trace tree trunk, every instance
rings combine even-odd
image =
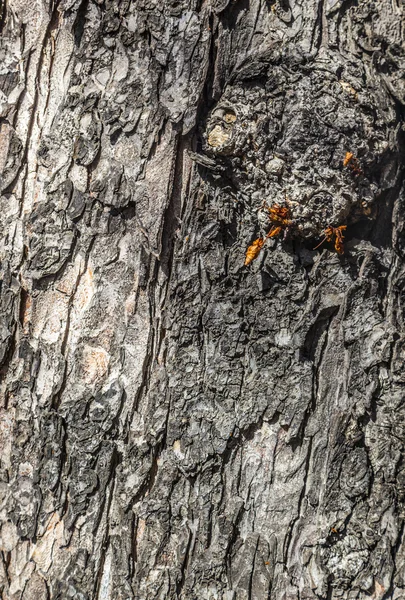
[[[3,0],[0,15],[1,320],[0,325],[1,397],[1,481],[0,590],[4,600],[224,600],[405,599],[405,428],[404,213],[403,174],[405,82],[404,3],[394,0]]]

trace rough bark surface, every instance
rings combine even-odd
[[[0,11],[0,211],[1,233],[0,589],[3,600],[305,600],[405,600],[405,432],[404,209],[403,178],[405,69],[404,0],[3,0]],[[290,207],[291,221],[278,237],[267,240],[257,260],[244,267],[245,249],[271,225],[264,202]],[[327,242],[314,251],[326,227],[347,225],[344,256]],[[343,167],[347,151],[357,159]]]

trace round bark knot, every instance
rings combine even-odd
[[[214,148],[218,148],[226,145],[231,136],[230,132],[226,130],[222,125],[216,125],[210,132],[208,136],[208,144]]]
[[[292,220],[286,235],[307,239],[320,238],[328,227],[336,227],[375,218],[378,199],[385,190],[395,184],[397,168],[387,178],[384,165],[399,162],[395,157],[397,144],[394,138],[391,124],[394,117],[372,94],[367,83],[367,74],[354,71],[351,65],[342,60],[328,71],[315,61],[310,70],[306,64],[296,58],[275,56],[271,59],[258,56],[250,58],[250,64],[239,66],[239,71],[224,89],[223,95],[206,119],[203,150],[224,168],[244,203],[257,212],[265,202],[268,208],[275,205],[288,206]]]
[[[223,108],[215,111],[212,117],[213,128],[209,131],[208,130],[207,142],[210,147],[220,151],[221,149],[226,150],[227,146],[230,146],[230,142],[232,137],[232,133],[233,127],[237,119],[236,113],[231,108]]]
[[[203,136],[204,140],[204,151],[211,155],[232,157],[233,156],[240,156],[246,146],[248,146],[251,133],[251,129],[254,123],[249,116],[249,108],[242,105],[237,105],[226,102],[217,105],[210,114],[208,118]]]

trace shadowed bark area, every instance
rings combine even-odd
[[[405,443],[404,203],[403,181],[405,80],[404,7],[402,0],[58,0],[3,0],[0,4],[0,214],[1,232],[0,361],[0,589],[3,600],[405,600]],[[277,235],[266,239],[258,256],[245,267],[246,248],[269,232],[277,204],[288,214]],[[344,254],[335,251],[337,227],[344,235]]]

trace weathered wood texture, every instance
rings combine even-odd
[[[404,198],[402,194],[405,86],[404,0],[4,0],[0,12],[1,323],[0,328],[1,390],[0,583],[3,600],[249,600],[341,599],[405,600],[405,444]],[[293,223],[277,238],[267,240],[257,260],[244,267],[245,248],[270,228],[264,202],[290,206]],[[326,226],[348,225],[343,257],[328,242],[314,251]],[[358,172],[342,163],[348,150],[358,158]]]

